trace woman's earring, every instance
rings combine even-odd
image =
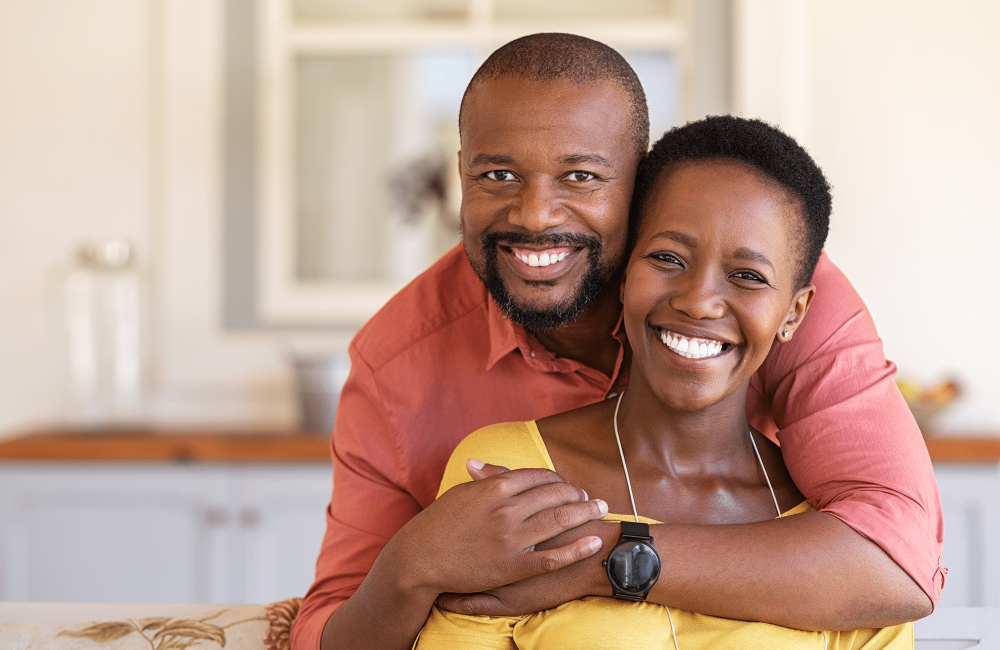
[[[783,339],[787,339],[789,335],[789,333],[787,330],[783,330],[781,333],[781,335]]]

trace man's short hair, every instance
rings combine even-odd
[[[503,78],[521,78],[533,81],[546,82],[565,80],[580,84],[612,83],[624,91],[629,104],[628,126],[637,151],[643,155],[649,148],[649,119],[645,94],[636,73],[624,58],[614,49],[600,42],[577,35],[561,33],[538,33],[519,38],[504,45],[492,53],[472,77],[463,97],[459,115],[459,130],[461,131],[466,99],[474,88],[483,82]]]
[[[638,171],[631,209],[629,251],[634,247],[646,206],[654,189],[666,176],[686,163],[715,160],[730,160],[744,163],[758,173],[782,186],[797,203],[801,217],[798,266],[794,279],[797,289],[809,284],[828,234],[832,203],[831,189],[822,171],[805,149],[790,136],[761,120],[722,115],[712,116],[671,129],[655,144]]]

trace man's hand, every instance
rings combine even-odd
[[[410,521],[390,542],[383,553],[393,557],[392,563],[401,572],[402,589],[436,595],[447,592],[482,592],[535,575],[556,570],[591,556],[602,547],[602,538],[589,534],[568,540],[561,545],[535,549],[539,544],[588,521],[601,518],[607,513],[607,504],[600,499],[589,500],[587,494],[551,470],[536,468],[509,470],[470,459],[466,466],[475,481],[455,486]]]
[[[493,616],[518,616],[553,608],[572,600],[595,594],[595,581],[608,592],[600,594],[611,597],[611,588],[596,557],[589,561],[574,563],[557,571],[543,573],[481,593],[442,593],[435,602],[440,608],[463,614]],[[611,547],[621,531],[617,523],[589,521],[578,527],[536,546],[537,550],[562,547],[593,535],[606,538],[604,546]]]

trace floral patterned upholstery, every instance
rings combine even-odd
[[[221,650],[290,650],[289,634],[291,625],[302,599],[295,598],[264,605],[209,606],[205,605],[18,603],[0,603],[0,650]]]

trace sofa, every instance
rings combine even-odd
[[[290,650],[289,631],[301,601],[300,597],[267,604],[235,605],[116,604],[102,603],[16,603],[0,602],[0,650],[222,650]]]
[[[223,650],[290,650],[290,628],[302,600],[295,598],[267,604],[235,605],[116,604],[100,603],[18,603],[0,602],[0,650]],[[915,624],[915,650],[963,650],[967,648],[1000,648],[1000,608],[943,608]]]

